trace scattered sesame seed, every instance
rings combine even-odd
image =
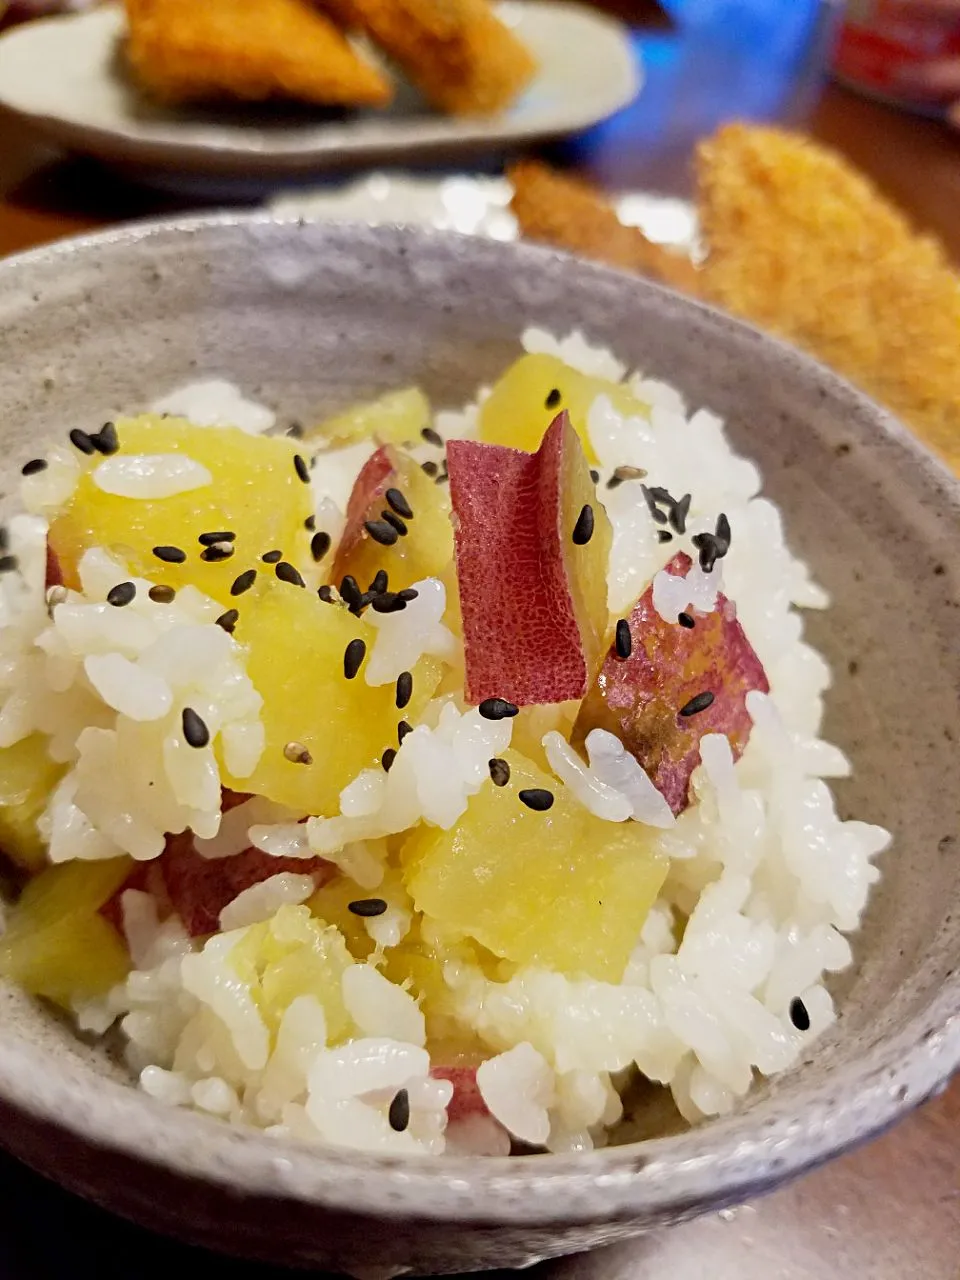
[[[705,710],[711,706],[715,700],[715,696],[712,692],[704,691],[690,699],[679,711],[679,716],[688,717],[694,715]]]
[[[96,448],[89,434],[79,429],[74,429],[69,432],[69,440],[79,451],[88,456],[92,455],[96,452]]]
[[[315,515],[309,515],[304,521],[304,526],[307,530],[312,532],[316,526],[316,520]]]
[[[389,748],[385,750],[381,759],[381,764],[384,771],[389,772],[395,760],[397,752],[395,748]]]
[[[363,639],[357,638],[347,644],[344,655],[344,675],[349,680],[354,679],[358,673],[366,655],[366,645]]]
[[[418,598],[419,594],[418,589],[411,587],[407,587],[398,592],[397,595],[403,600],[408,603]]]
[[[659,509],[654,498],[653,491],[645,485],[641,485],[641,490],[649,510],[651,516],[655,522],[662,525],[667,523],[668,519],[667,515]]]
[[[659,544],[670,543],[673,539],[673,534],[666,530],[661,529],[656,531]]]
[[[397,515],[406,519],[412,519],[414,514],[406,498],[401,491],[392,487],[387,489],[384,495],[388,504]]]
[[[325,603],[332,604],[336,604],[341,602],[341,597],[334,587],[324,584],[318,590],[318,598]]]
[[[406,736],[413,731],[413,727],[406,720],[401,720],[398,725],[398,741],[401,746]]]
[[[281,549],[272,549],[261,556],[261,562],[269,564],[275,564],[282,559],[283,553]]]
[[[803,1000],[800,997],[796,997],[791,1000],[789,1008],[789,1014],[791,1021],[796,1028],[803,1032],[808,1031],[811,1025],[810,1020],[809,1013]]]
[[[518,793],[518,797],[522,803],[532,810],[540,812],[549,810],[554,802],[554,795],[549,790],[541,788],[522,789]]]
[[[387,614],[403,611],[406,607],[406,601],[397,593],[386,591],[373,595],[369,602],[376,613]]]
[[[478,711],[482,717],[490,720],[497,721],[502,719],[515,717],[519,712],[518,706],[500,697],[493,697],[481,701],[478,707]]]
[[[358,611],[362,606],[363,597],[356,579],[350,574],[343,576],[339,590],[340,596],[352,611]]]
[[[0,551],[6,551],[9,545],[9,532],[5,526],[0,526]]]
[[[211,546],[220,543],[230,543],[236,541],[236,534],[231,531],[224,531],[220,532],[209,532],[203,533],[198,536],[198,542],[203,546]]]
[[[718,550],[715,538],[709,533],[696,534],[692,539],[693,545],[698,548],[699,556],[699,564],[702,571],[708,573],[712,571],[718,557]]]
[[[298,570],[292,565],[285,561],[279,561],[275,566],[275,574],[278,579],[287,583],[301,587],[305,587],[305,582]]]
[[[673,507],[669,517],[671,525],[677,533],[682,534],[686,532],[686,519],[688,515],[692,498],[691,494],[687,493],[682,496]]]
[[[406,523],[390,509],[385,509],[381,511],[381,518],[398,533],[402,537],[407,535],[409,531]]]
[[[599,471],[595,469],[590,469],[590,475],[592,480],[595,485],[599,483],[600,477]]]
[[[121,607],[127,605],[132,602],[136,595],[136,587],[134,583],[129,581],[118,584],[111,588],[106,597],[107,603],[115,607]]]
[[[428,460],[421,463],[421,470],[427,475],[432,478],[437,476],[439,469],[437,463],[431,460]]]
[[[694,617],[685,611],[678,614],[678,624],[687,629],[692,629],[696,626]]]
[[[206,747],[210,740],[209,730],[206,724],[196,711],[189,707],[185,707],[182,712],[182,727],[185,740],[191,747],[198,748]]]
[[[617,656],[624,660],[630,657],[632,650],[632,637],[629,622],[625,619],[619,619],[616,624],[615,641],[615,648]]]
[[[372,918],[384,914],[389,906],[383,898],[368,898],[351,901],[348,905],[348,909],[351,913],[364,918]]]
[[[115,424],[111,421],[104,423],[100,431],[90,436],[91,441],[96,449],[102,454],[109,456],[119,451],[119,440]]]
[[[18,558],[14,555],[6,555],[0,556],[0,574],[17,570],[19,563]]]
[[[53,618],[53,609],[58,605],[67,601],[69,594],[67,588],[60,584],[54,584],[47,588],[45,596],[47,608],[48,616]]]
[[[545,402],[545,408],[551,410],[557,407],[561,401],[561,391],[557,388],[552,388],[546,397]]]
[[[640,467],[627,464],[621,464],[616,467],[613,473],[613,477],[619,482],[645,478],[648,474],[646,469]]]
[[[310,752],[302,743],[295,741],[286,743],[283,749],[283,753],[285,758],[292,763],[304,765],[309,765],[313,763],[313,758]]]
[[[298,453],[294,455],[294,466],[298,477],[304,484],[310,484],[310,479],[309,468],[303,456]]]
[[[319,531],[313,534],[310,545],[312,557],[316,562],[320,562],[328,553],[332,544],[332,539],[329,533],[323,531]]]
[[[592,537],[595,524],[593,507],[589,504],[585,504],[582,508],[573,531],[572,538],[575,545],[586,545]]]
[[[229,634],[232,634],[239,619],[239,611],[236,609],[230,609],[221,614],[214,622]]]
[[[369,520],[364,523],[364,527],[370,536],[378,543],[385,546],[393,546],[398,540],[399,534],[395,528],[384,520]]]
[[[28,461],[21,469],[22,476],[31,476],[39,473],[47,469],[49,463],[44,459],[39,458]]]
[[[421,429],[421,437],[428,443],[438,448],[444,448],[444,440],[434,428],[428,426]]]
[[[404,709],[409,703],[412,697],[413,685],[413,681],[412,674],[408,671],[404,671],[398,676],[396,684],[396,695],[395,704],[398,709]]]
[[[715,528],[715,537],[726,544],[725,550],[728,550],[731,543],[732,535],[731,529],[728,518],[723,512],[718,516]]]
[[[175,564],[180,564],[186,561],[186,553],[181,549],[177,547],[168,545],[154,546],[152,550],[154,556],[163,562]]]
[[[239,574],[232,584],[230,590],[231,596],[237,596],[244,593],[253,586],[257,576],[257,571],[254,567]]]
[[[606,487],[609,490],[613,490],[618,488],[622,482],[615,474],[612,474],[610,478],[607,480]]]
[[[200,557],[201,560],[208,563],[216,563],[221,562],[232,557],[235,552],[235,548],[231,542],[220,542],[207,547],[201,552]]]
[[[155,603],[162,604],[169,604],[175,599],[176,593],[174,588],[163,584],[158,584],[150,587],[148,593],[149,599]]]
[[[410,1117],[410,1107],[408,1089],[401,1088],[391,1101],[388,1111],[388,1121],[391,1129],[397,1132],[403,1132],[408,1128]]]
[[[488,762],[488,767],[491,779],[496,786],[501,787],[505,786],[509,782],[510,776],[510,767],[507,761],[500,758],[491,758]]]
[[[381,569],[377,571],[368,588],[371,593],[376,594],[387,592],[389,581],[387,570]]]
[[[445,470],[436,477],[435,484],[440,485],[445,483],[449,481],[449,473]]]

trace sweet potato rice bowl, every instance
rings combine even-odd
[[[0,972],[71,1013],[83,1033],[118,1036],[137,1086],[155,1098],[281,1137],[378,1152],[506,1154],[513,1150],[583,1151],[606,1144],[647,1081],[668,1088],[685,1121],[730,1113],[757,1078],[788,1069],[835,1017],[824,975],[845,969],[887,832],[837,817],[827,779],[850,772],[845,755],[818,737],[828,666],[803,639],[801,611],[829,601],[786,545],[778,508],[761,496],[758,469],[731,451],[721,421],[587,341],[528,330],[516,363],[461,411],[433,413],[417,388],[404,388],[321,424],[286,426],[224,382],[191,384],[132,417],[79,430],[23,469],[23,513],[8,521],[0,566],[0,843],[25,882],[0,939]]]

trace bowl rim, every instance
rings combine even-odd
[[[257,1130],[234,1129],[207,1116],[172,1109],[119,1080],[98,1079],[95,1089],[34,1044],[0,1030],[0,1098],[26,1114],[121,1155],[232,1190],[381,1218],[528,1226],[691,1215],[698,1205],[734,1203],[787,1180],[874,1136],[945,1087],[960,1064],[960,965],[932,998],[893,1035],[843,1070],[845,1087],[839,1104],[831,1096],[829,1082],[800,1091],[791,1113],[762,1118],[766,1100],[682,1133],[584,1154],[440,1159],[379,1155],[277,1139]],[[432,229],[316,221],[257,210],[142,220],[46,244],[0,261],[0,293],[21,273],[49,269],[112,248],[250,229],[261,235],[301,228],[313,239],[346,248],[390,238],[413,254],[466,252],[480,258],[501,257],[542,264],[561,262],[584,285],[628,286],[668,311],[692,317],[737,349],[757,343],[776,361],[836,403],[851,430],[859,430],[870,449],[881,439],[893,444],[903,465],[937,494],[941,512],[960,530],[960,482],[904,425],[838,375],[787,344],[696,300],[683,297],[652,282],[537,245],[504,243]]]

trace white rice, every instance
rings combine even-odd
[[[824,608],[827,598],[786,546],[778,510],[760,495],[757,468],[732,453],[718,418],[702,408],[689,415],[677,390],[636,373],[627,382],[648,411],[626,420],[601,396],[588,417],[603,480],[622,463],[642,467],[660,487],[693,495],[686,540],[661,545],[639,484],[601,489],[615,532],[608,579],[611,616],[622,613],[652,581],[656,609],[671,621],[684,608],[712,609],[722,587],[765,668],[772,692],[747,697],[753,732],[739,763],[724,735],[705,736],[692,786],[697,800],[678,817],[615,736],[596,729],[587,737],[587,764],[543,716],[544,748],[560,785],[601,820],[643,822],[671,868],[619,984],[526,967],[499,981],[452,952],[443,969],[452,1025],[487,1048],[475,1082],[484,1104],[446,1124],[455,1086],[431,1073],[423,1013],[412,996],[381,973],[383,958],[412,928],[411,911],[393,892],[388,838],[420,822],[450,829],[488,777],[488,762],[511,744],[512,721],[488,722],[449,693],[438,695],[405,740],[390,771],[366,769],[341,793],[339,816],[309,818],[256,798],[221,816],[217,740],[235,777],[250,775],[263,747],[259,696],[246,674],[243,648],[214,623],[221,607],[188,587],[169,606],[151,603],[141,579],[133,603],[119,610],[104,603],[108,589],[129,575],[106,551],[89,551],[81,563],[82,592],[60,590],[49,608],[43,592],[44,517],[70,494],[81,469],[66,450],[23,486],[31,515],[12,520],[8,535],[22,572],[0,577],[0,747],[39,730],[67,770],[43,817],[52,859],[158,856],[169,833],[192,829],[203,857],[227,858],[252,844],[270,855],[331,860],[364,893],[383,892],[388,909],[365,923],[375,949],[367,962],[354,961],[337,933],[309,915],[313,877],[284,871],[244,891],[221,912],[222,931],[202,944],[189,939],[175,916],[160,923],[151,896],[128,889],[122,917],[135,968],[105,1001],[77,1010],[80,1025],[101,1032],[119,1017],[132,1070],[150,1096],[286,1137],[406,1154],[505,1153],[512,1138],[560,1152],[602,1146],[623,1109],[612,1079],[633,1068],[668,1088],[689,1121],[731,1111],[756,1078],[788,1069],[836,1016],[824,978],[851,963],[847,933],[857,928],[888,834],[863,822],[839,820],[826,779],[850,771],[842,752],[817,738],[829,669],[803,639],[799,608]],[[460,672],[460,645],[444,625],[445,587],[428,579],[404,613],[366,615],[379,632],[364,671],[368,684],[389,684],[427,653]],[[273,1033],[262,1014],[249,970],[231,963],[236,948],[256,954],[257,929],[275,945],[327,956],[326,986],[292,998]],[[271,427],[274,415],[224,383],[205,381],[155,402],[154,409],[254,431]],[[151,497],[207,482],[188,458],[101,461],[94,477],[108,492]],[[338,534],[353,480],[373,446],[359,445],[326,454],[312,477],[321,526]],[[722,510],[733,528],[731,551],[713,573],[676,578],[664,568],[694,533],[711,530]],[[620,381],[625,366],[575,332],[560,341],[539,329],[524,335],[527,350],[555,353],[582,371]],[[184,751],[180,715],[188,705],[209,725],[212,746]],[[443,438],[476,432],[474,405],[435,418]],[[399,1132],[389,1117],[398,1090],[405,1090],[410,1124]],[[798,996],[809,1014],[809,1031],[797,1030],[788,1010]],[[444,947],[442,929],[422,920],[423,940]]]

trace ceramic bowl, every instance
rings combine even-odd
[[[50,1013],[9,988],[0,993],[0,1142],[66,1187],[151,1227],[212,1247],[265,1259],[372,1276],[512,1266],[613,1241],[754,1196],[864,1140],[943,1087],[960,1060],[960,828],[957,756],[960,739],[960,489],[894,420],[823,368],[741,324],[642,281],[537,249],[410,231],[280,223],[263,216],[229,216],[123,229],[47,248],[0,264],[0,442],[5,456],[4,515],[14,508],[18,466],[74,426],[88,427],[201,373],[224,375],[289,416],[308,416],[418,380],[438,405],[460,403],[516,355],[519,331],[530,322],[564,333],[577,326],[634,366],[679,384],[690,401],[726,416],[735,446],[759,462],[767,491],[783,508],[790,540],[834,598],[832,610],[809,620],[809,633],[834,665],[826,731],[855,761],[855,776],[838,787],[841,809],[892,828],[896,838],[856,943],[857,966],[836,983],[840,1020],[794,1071],[758,1089],[735,1114],[683,1133],[585,1155],[483,1160],[382,1158],[289,1144],[160,1105],[131,1086],[122,1069]]]

